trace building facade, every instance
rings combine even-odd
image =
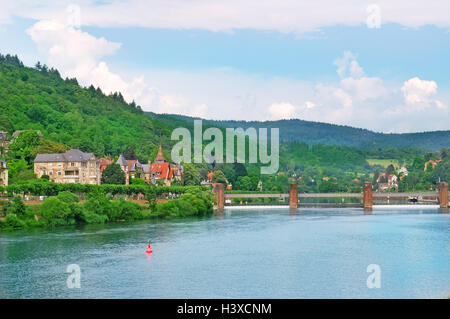
[[[0,156],[5,155],[8,150],[10,142],[8,133],[0,130]]]
[[[142,167],[143,165],[137,160],[126,160],[124,156],[120,155],[116,163],[120,166],[122,170],[125,174],[126,180],[126,185],[129,185],[131,181],[133,178],[140,177],[142,171]]]
[[[162,180],[165,185],[170,186],[174,179],[181,180],[183,175],[183,166],[179,164],[172,164],[168,162],[163,154],[162,146],[160,146],[154,163],[149,162],[146,164],[141,165],[142,171],[141,178],[147,183],[151,183],[155,184],[158,180]]]
[[[92,184],[100,185],[101,176],[100,163],[96,158],[93,153],[85,153],[75,148],[64,153],[58,154],[37,154],[34,164],[34,171],[38,178],[42,177],[44,175],[48,175],[50,180],[55,182],[64,184],[67,183]]]
[[[4,159],[0,158],[0,186],[4,186],[4,187],[8,186],[8,167],[6,162]]]

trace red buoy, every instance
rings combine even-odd
[[[149,242],[148,247],[146,250],[146,253],[150,254],[151,252],[152,254],[152,249],[150,244]]]

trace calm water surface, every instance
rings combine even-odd
[[[223,216],[179,221],[137,223],[26,231],[0,233],[0,298],[381,298],[445,298],[450,296],[450,214],[439,213],[438,209],[375,209],[369,216],[360,209],[302,209],[295,215],[289,215],[289,209],[273,209],[226,210]],[[369,264],[378,264],[381,268],[381,289],[368,289],[366,283],[368,275],[366,269]],[[81,289],[68,289],[66,267],[70,264],[78,264],[81,269]],[[149,259],[145,252],[148,239],[152,244],[154,252]]]

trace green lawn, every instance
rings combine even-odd
[[[367,159],[367,162],[371,165],[380,165],[386,168],[387,167],[391,164],[397,169],[398,167],[399,169],[399,164],[397,160],[393,159]]]

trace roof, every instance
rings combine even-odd
[[[37,155],[34,161],[35,163],[44,162],[84,162],[90,160],[95,155],[92,153],[85,153],[77,149],[72,149],[64,153],[54,154],[37,154]]]
[[[126,160],[128,168],[128,170],[132,172],[135,171],[137,170],[135,169],[142,167],[142,164],[137,160]]]
[[[21,133],[26,131],[28,130],[17,130],[13,133],[12,138],[14,139],[18,137]],[[36,130],[37,134],[41,137],[43,137],[43,135],[41,131],[40,130]],[[33,131],[33,129],[30,129],[30,131]]]
[[[8,133],[0,130],[0,140],[4,141],[8,141],[9,140],[8,137]]]
[[[99,159],[100,166],[100,170],[102,171],[108,166],[113,163],[114,163],[114,160],[110,158],[103,158]]]
[[[8,167],[6,161],[2,158],[0,158],[0,168],[7,169],[8,169]]]
[[[127,162],[123,155],[120,155],[116,163],[117,164],[118,164],[123,167],[128,166]]]
[[[151,170],[152,174],[155,174],[154,178],[162,178],[166,179],[168,177],[169,169],[169,163],[165,162],[167,163],[152,163],[151,166]]]
[[[145,173],[150,173],[151,169],[151,164],[142,164],[142,172]]]
[[[156,155],[155,162],[166,162],[166,159],[163,154],[162,147],[161,145],[160,145],[157,156]]]

